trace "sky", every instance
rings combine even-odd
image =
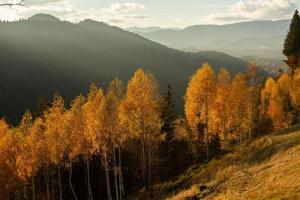
[[[290,18],[294,10],[298,8],[300,4],[300,0],[24,0],[24,6],[4,7],[0,7],[0,20],[7,20],[11,21],[29,17],[38,13],[44,13],[53,15],[63,20],[74,22],[78,22],[88,18],[124,28],[133,26],[144,27],[154,26],[165,27],[174,27],[181,28],[192,25],[199,24],[226,24],[244,21],[261,20],[273,20],[286,19]],[[0,3],[4,3],[11,2],[15,3],[21,0],[0,0]]]

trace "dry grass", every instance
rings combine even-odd
[[[189,188],[190,189],[184,190],[182,191],[177,194],[170,197],[165,200],[180,200],[185,199],[185,197],[193,196],[194,195],[198,193],[199,191],[198,187],[196,186],[198,185],[194,185]]]
[[[207,164],[199,167],[190,169],[176,180],[155,186],[155,197],[150,198],[157,199],[180,200],[188,196],[192,196],[199,193],[197,186],[201,183],[205,183],[213,188],[213,193],[204,195],[201,199],[218,199],[222,200],[249,199],[253,200],[270,199],[300,199],[300,125],[269,136],[263,137],[241,147],[236,149],[233,153],[229,154],[218,160],[214,160]],[[133,199],[149,199],[142,195]]]

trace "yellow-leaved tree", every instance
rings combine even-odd
[[[269,78],[266,82],[265,87],[262,91],[262,96],[261,94],[263,112],[266,112],[267,116],[270,120],[272,124],[272,128],[275,130],[279,130],[283,128],[287,128],[290,123],[290,120],[287,112],[284,111],[284,98],[281,94],[278,85],[273,78]]]
[[[294,120],[294,123],[300,123],[300,69],[299,69],[295,71],[295,73],[292,78],[291,90],[290,93],[292,104],[293,110],[295,111],[294,116],[295,116]]]
[[[67,153],[66,152],[69,141],[67,135],[66,119],[65,114],[66,111],[64,105],[64,101],[62,97],[58,95],[55,95],[53,103],[52,102],[52,107],[47,110],[44,115],[45,121],[45,142],[49,151],[50,160],[57,168],[58,175],[59,191],[59,199],[62,200],[62,192],[61,171],[61,167],[64,162],[64,159]]]
[[[246,115],[248,108],[248,101],[250,97],[246,79],[246,75],[240,73],[236,75],[235,75],[234,79],[233,79],[230,91],[231,91],[230,96],[230,100],[232,104],[232,109],[231,107],[232,115],[232,131],[233,137],[237,138],[239,142],[239,144],[241,144],[243,139],[247,136],[248,132],[248,128],[247,124],[248,120],[247,113]]]
[[[102,113],[103,109],[104,93],[102,89],[97,87],[95,84],[91,84],[87,99],[87,100],[83,107],[84,127],[84,131],[83,133],[85,137],[86,148],[84,148],[83,155],[85,159],[87,172],[87,177],[89,200],[93,199],[91,187],[89,167],[89,161],[93,154],[99,154],[105,150],[103,147],[103,138],[104,128],[103,123],[101,118],[103,117]],[[110,185],[107,183],[108,193],[108,199],[111,199],[110,189]]]
[[[85,97],[81,95],[72,100],[71,107],[66,113],[67,132],[67,136],[69,141],[67,148],[68,158],[69,162],[68,167],[69,165],[69,185],[74,198],[76,200],[78,199],[74,189],[73,187],[72,180],[73,162],[76,162],[80,155],[85,155],[85,151],[89,148],[88,145],[89,145],[85,137],[84,132],[84,123],[83,110],[83,106],[85,103]]]
[[[152,173],[152,165],[154,153],[154,149],[155,141],[159,141],[159,134],[161,127],[160,104],[161,98],[159,94],[158,87],[157,83],[152,74],[145,72],[141,69],[138,69],[135,73],[131,80],[128,82],[126,96],[121,106],[120,111],[120,115],[121,123],[128,128],[128,130],[130,133],[130,137],[135,137],[139,139],[141,143],[141,170],[144,183],[147,189],[151,183]]]
[[[191,78],[186,92],[185,99],[185,114],[188,122],[193,131],[198,134],[199,141],[204,141],[204,144],[207,160],[209,156],[209,149],[208,147],[210,134],[212,128],[211,124],[212,112],[214,101],[216,94],[216,77],[214,72],[212,68],[208,64],[204,64]]]
[[[123,184],[123,180],[121,160],[121,145],[125,139],[125,135],[122,131],[122,127],[120,122],[119,113],[121,102],[124,96],[123,88],[123,84],[120,80],[116,79],[110,83],[106,96],[106,101],[105,116],[107,120],[107,135],[110,136],[111,147],[110,154],[111,152],[112,161],[113,173],[115,189],[115,194],[116,200],[122,200],[125,196],[125,192]],[[118,161],[118,166],[117,164]]]
[[[228,145],[229,135],[230,123],[232,111],[231,110],[230,91],[231,79],[231,75],[226,69],[222,68],[219,73],[217,77],[216,92],[216,94],[212,111],[212,118],[211,123],[212,129],[214,133],[219,134],[222,142],[222,149],[226,149]]]

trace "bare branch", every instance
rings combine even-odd
[[[20,0],[20,2],[16,3],[4,3],[0,4],[0,6],[10,6],[8,7],[17,6],[26,6],[23,4],[25,0]]]

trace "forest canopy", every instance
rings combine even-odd
[[[52,102],[43,106],[44,110],[37,116],[33,117],[29,110],[24,114],[20,123],[16,126],[11,126],[2,118],[0,122],[0,150],[1,154],[0,163],[0,199],[20,197],[38,199],[80,199],[87,195],[89,199],[93,197],[103,197],[109,199],[123,199],[135,189],[143,187],[150,191],[155,183],[177,174],[194,162],[201,162],[209,160],[248,140],[261,134],[279,130],[300,122],[300,70],[296,71],[293,76],[287,73],[283,73],[275,79],[271,78],[265,81],[254,66],[249,67],[248,73],[232,75],[224,68],[217,75],[209,64],[205,64],[190,78],[185,97],[185,117],[176,116],[172,94],[172,89],[169,85],[166,95],[161,96],[155,78],[152,74],[141,69],[137,70],[127,85],[126,89],[121,81],[117,79],[112,81],[106,90],[92,83],[87,96],[80,95],[74,99],[70,105],[66,105],[63,98],[57,93]],[[86,189],[80,188],[84,179],[87,186]],[[96,173],[103,178],[96,179],[91,175]],[[102,185],[103,180],[106,186]]]

